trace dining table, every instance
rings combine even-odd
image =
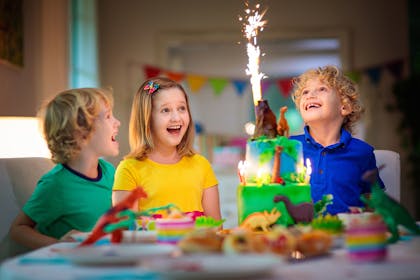
[[[188,269],[179,265],[168,268],[162,261],[181,258],[179,255],[167,255],[159,257],[153,256],[148,260],[142,259],[133,263],[81,263],[65,257],[62,252],[68,249],[73,249],[78,243],[58,243],[7,259],[0,264],[0,280],[26,279],[30,280],[63,279],[90,280],[154,279],[231,279],[317,279],[321,280],[330,279],[420,279],[420,236],[407,236],[393,244],[387,245],[387,255],[384,260],[369,262],[355,262],[349,258],[345,244],[339,244],[333,247],[329,253],[318,257],[290,260],[274,255],[269,263],[261,261],[264,255],[251,255],[244,259],[246,254],[226,256],[222,254],[213,254],[212,259],[217,262],[215,266],[200,271],[200,267],[192,267],[190,261]],[[206,255],[194,255],[189,259],[197,262]],[[259,263],[266,266],[255,267]],[[129,246],[134,250],[135,244]],[[183,269],[181,274],[179,268]]]

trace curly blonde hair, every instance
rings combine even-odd
[[[364,112],[364,109],[359,99],[359,93],[357,85],[350,79],[344,75],[342,71],[335,66],[328,65],[326,66],[308,70],[299,76],[293,79],[293,88],[292,98],[299,112],[299,106],[302,96],[303,89],[304,89],[308,80],[317,79],[325,83],[335,90],[339,96],[343,105],[347,106],[351,109],[351,113],[346,116],[341,126],[352,134],[354,131],[354,127],[356,123],[361,117]]]
[[[101,101],[108,107],[112,108],[113,104],[112,92],[110,89],[90,88],[80,88],[76,89],[72,89],[61,92],[52,99],[38,112],[41,122],[43,133],[52,156],[52,162],[66,164],[80,152],[82,141],[89,140],[95,128],[94,123],[100,113],[101,105]]]
[[[180,143],[177,147],[177,151],[180,156],[191,156],[195,154],[193,147],[195,131],[193,120],[191,115],[188,95],[182,86],[178,83],[166,77],[156,77],[147,80],[140,86],[133,99],[129,128],[129,137],[130,153],[124,158],[134,158],[138,160],[144,160],[147,156],[154,148],[154,143],[151,130],[152,112],[152,100],[159,92],[159,91],[171,88],[176,88],[182,91],[186,99],[187,109],[190,120],[186,133]],[[145,87],[152,82],[154,85],[158,85],[157,89],[152,92]]]

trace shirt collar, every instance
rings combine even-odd
[[[338,143],[331,145],[325,148],[332,149],[333,149],[341,147],[345,147],[350,141],[352,137],[350,133],[345,129],[343,128],[341,128],[340,135],[340,139]],[[310,143],[315,146],[321,147],[323,146],[316,142],[310,134],[309,131],[309,126],[305,126],[304,129],[304,133],[305,141],[308,143]]]

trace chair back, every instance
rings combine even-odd
[[[34,157],[32,158],[1,158],[0,161],[0,244],[0,262],[5,259],[24,252],[29,250],[10,239],[8,232],[11,224],[23,206],[34,190],[40,177],[54,166],[53,162],[49,158]]]
[[[389,150],[374,150],[374,152],[376,159],[377,166],[379,167],[384,164],[384,167],[378,172],[385,185],[386,193],[395,199],[399,202],[400,200],[400,172],[401,174],[400,167],[400,156],[397,152]]]

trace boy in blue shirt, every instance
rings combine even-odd
[[[365,207],[360,199],[361,195],[370,195],[370,183],[362,180],[363,174],[367,171],[377,168],[375,156],[373,152],[374,148],[365,142],[352,137],[354,125],[360,118],[364,110],[359,100],[359,94],[355,83],[348,78],[335,66],[326,66],[315,69],[311,69],[294,79],[295,88],[292,97],[295,104],[300,113],[305,124],[304,134],[290,137],[302,142],[304,158],[310,158],[312,171],[310,182],[313,201],[321,200],[324,194],[333,194],[333,203],[327,206],[327,212],[333,214],[350,211],[349,207]],[[379,184],[384,187],[382,180],[378,177]]]
[[[44,136],[52,155],[52,161],[56,163],[54,167],[40,178],[33,193],[11,225],[10,234],[12,239],[24,246],[33,249],[45,246],[60,241],[70,241],[72,233],[79,231],[87,232],[91,231],[96,222],[112,205],[112,191],[115,169],[113,165],[99,157],[119,155],[119,146],[116,140],[120,123],[113,115],[112,111],[113,101],[111,93],[105,89],[87,88],[81,88],[64,91],[53,98],[40,112]]]

